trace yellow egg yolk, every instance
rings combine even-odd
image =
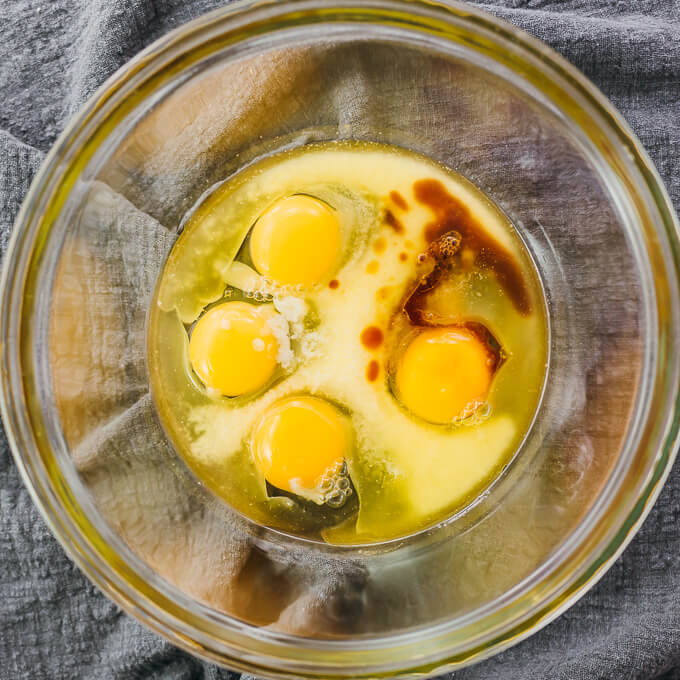
[[[274,404],[261,416],[252,433],[251,448],[254,458],[269,483],[279,489],[300,495],[319,503],[323,502],[321,487],[325,478],[333,475],[342,465],[350,440],[348,425],[344,416],[331,404],[321,398],[309,396],[295,396],[286,398]]]
[[[400,358],[396,369],[395,384],[398,398],[410,412],[426,421],[440,424],[452,422],[474,408],[486,398],[491,382],[493,361],[484,345],[475,334],[464,328],[439,328],[424,331],[412,340]]]
[[[268,324],[268,310],[245,302],[230,301],[211,308],[197,322],[190,337],[189,348],[189,357],[192,368],[206,387],[223,395],[231,397],[256,391],[267,383],[276,368],[279,345],[275,336]]]
[[[292,195],[276,202],[258,218],[251,233],[250,252],[253,263],[258,272],[280,284],[310,286],[328,277],[336,265],[341,249],[341,229],[337,215],[328,205],[315,198],[304,195]]]

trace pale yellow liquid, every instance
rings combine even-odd
[[[458,175],[418,155],[376,144],[331,143],[311,146],[262,160],[230,179],[203,202],[188,221],[169,258],[158,287],[150,321],[149,352],[152,387],[159,413],[177,448],[195,474],[230,505],[257,522],[296,534],[320,538],[333,543],[369,543],[404,536],[442,520],[474,501],[502,471],[517,450],[530,425],[542,392],[547,354],[546,315],[539,282],[527,252],[508,220],[479,190]],[[395,399],[384,367],[390,362],[388,341],[377,350],[366,349],[358,338],[368,325],[387,327],[414,278],[416,255],[427,248],[422,229],[433,218],[430,209],[414,200],[413,184],[421,179],[435,179],[466,206],[484,229],[516,257],[531,295],[532,313],[520,314],[491,271],[479,269],[451,279],[437,291],[435,302],[457,320],[482,322],[501,344],[505,358],[492,383],[487,415],[453,427],[435,426],[410,416]],[[186,358],[187,330],[206,306],[223,298],[225,293],[240,296],[225,283],[239,281],[230,265],[242,248],[254,220],[274,199],[294,193],[308,193],[327,200],[342,213],[346,248],[334,278],[340,283],[335,290],[325,284],[301,294],[310,310],[303,335],[291,344],[297,360],[293,369],[281,371],[271,386],[257,395],[230,400],[209,398],[191,375]],[[267,494],[265,483],[250,454],[247,440],[254,423],[266,407],[288,394],[310,393],[330,399],[350,416],[355,435],[354,449],[346,462],[359,500],[338,511]],[[399,218],[405,233],[398,233],[383,222],[386,206]],[[366,366],[373,359],[382,366],[377,381],[366,380]],[[395,190],[409,203],[404,212],[388,196]],[[375,252],[375,239],[385,240],[385,250]]]

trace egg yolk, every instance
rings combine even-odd
[[[453,422],[485,399],[493,377],[489,352],[475,334],[464,328],[440,328],[427,330],[421,333],[407,346],[398,363],[395,378],[397,396],[404,406],[415,415],[429,422],[441,424]]]
[[[296,396],[285,398],[271,406],[261,417],[252,434],[251,447],[255,460],[269,483],[279,489],[300,495],[322,503],[319,493],[325,477],[333,474],[342,464],[349,444],[350,436],[346,419],[334,406],[320,398],[309,396]]]
[[[283,285],[299,285],[310,286],[319,282],[331,274],[341,250],[341,230],[337,215],[328,205],[312,197],[304,195],[292,195],[276,202],[258,218],[251,233],[250,252],[253,263],[259,273]]]
[[[278,342],[272,330],[267,323],[268,315],[265,308],[238,301],[231,301],[211,308],[197,322],[190,337],[189,348],[189,357],[192,368],[206,387],[225,396],[233,397],[255,391],[265,385],[272,375],[277,365]]]

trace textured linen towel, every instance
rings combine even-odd
[[[58,679],[63,678],[234,678],[238,676],[182,653],[137,624],[101,595],[67,559],[40,519],[18,477],[4,435],[0,438],[0,678]],[[0,4],[0,206],[0,255],[4,252],[14,217],[42,158],[68,120],[106,77],[161,34],[223,3],[210,0],[7,0]],[[659,501],[638,536],[601,582],[573,608],[537,635],[493,659],[455,674],[456,679],[511,678],[583,679],[588,678],[680,678],[680,532],[678,528],[680,475],[675,469]],[[477,5],[503,17],[551,44],[593,80],[627,118],[654,160],[676,206],[680,209],[680,5],[677,0],[497,0]]]

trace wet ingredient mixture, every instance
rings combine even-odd
[[[309,146],[263,159],[224,182],[191,213],[160,278],[150,323],[149,353],[154,399],[178,450],[197,477],[234,508],[259,523],[295,534],[336,543],[368,543],[404,536],[451,516],[484,492],[516,453],[536,411],[544,380],[547,351],[546,317],[540,285],[530,258],[511,224],[486,196],[459,175],[419,155],[396,148],[366,143],[330,143]]]

